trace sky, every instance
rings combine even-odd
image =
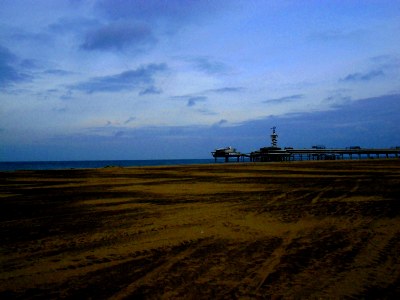
[[[380,148],[400,146],[400,1],[373,0],[288,1],[168,0],[0,0],[0,161],[209,158],[216,147],[232,146],[245,153],[270,145],[271,127],[276,126],[279,147],[307,148],[317,144],[330,148],[355,146]]]

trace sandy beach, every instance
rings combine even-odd
[[[245,299],[260,298],[307,299],[372,298],[391,299],[400,297],[400,160],[379,160],[271,163],[249,163],[155,167],[85,169],[0,172],[0,299],[20,298],[167,299]]]

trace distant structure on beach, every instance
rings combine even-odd
[[[212,152],[211,153],[217,163],[217,158],[222,158],[228,163],[232,157],[238,162],[241,160],[243,161],[248,160],[252,162],[271,162],[313,160],[327,160],[348,159],[359,158],[357,159],[368,158],[399,158],[400,152],[400,147],[388,148],[362,148],[359,146],[352,146],[345,148],[327,148],[323,145],[315,145],[307,149],[295,149],[291,147],[286,147],[283,149],[278,146],[278,135],[276,132],[276,126],[272,127],[271,142],[271,146],[267,147],[263,147],[258,150],[247,153],[242,153],[231,147],[219,148]]]
[[[239,153],[241,152],[236,151],[236,148],[232,148],[230,145],[229,147],[221,148],[216,149],[212,154],[215,159],[216,162],[217,160],[217,158],[224,158],[227,163],[229,160],[229,158],[236,158],[238,162],[240,158],[247,156],[244,154]]]

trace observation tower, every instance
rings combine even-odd
[[[272,134],[270,135],[271,139],[271,145],[273,148],[277,148],[277,141],[278,135],[276,133],[276,128],[275,126],[271,128],[272,130]]]

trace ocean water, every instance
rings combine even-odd
[[[15,162],[0,162],[0,171],[32,170],[46,170],[69,169],[96,168],[102,168],[110,166],[128,167],[139,166],[166,166],[179,165],[202,164],[214,163],[214,159],[175,159],[171,160],[100,160],[78,161],[37,161]]]

